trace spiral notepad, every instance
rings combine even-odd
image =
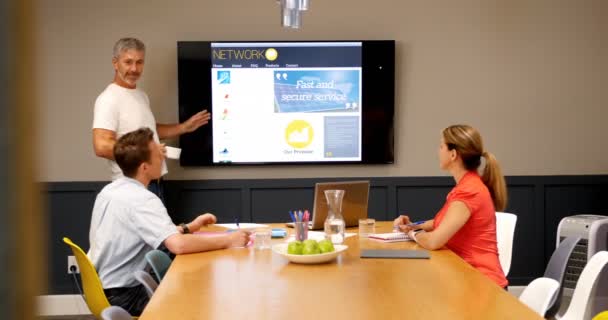
[[[392,232],[390,233],[386,233],[370,234],[369,237],[370,239],[385,242],[394,242],[411,241],[413,240],[407,234],[399,232]]]

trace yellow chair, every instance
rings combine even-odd
[[[593,319],[594,320],[608,320],[608,311],[604,311],[596,315]]]
[[[97,272],[92,263],[82,249],[68,238],[64,236],[63,240],[71,249],[77,261],[80,271],[85,301],[92,314],[98,319],[101,319],[101,314],[104,309],[111,306],[106,297],[100,280]]]

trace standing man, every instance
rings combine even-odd
[[[133,38],[122,38],[114,44],[112,62],[115,73],[113,81],[98,97],[95,102],[93,128],[93,143],[95,154],[109,160],[112,174],[112,181],[124,175],[113,157],[113,146],[122,135],[143,127],[149,127],[154,132],[154,139],[157,143],[162,139],[171,138],[191,132],[208,123],[211,114],[205,110],[197,113],[183,123],[171,124],[161,124],[156,122],[150,107],[149,99],[146,93],[141,90],[137,89],[137,82],[143,73],[145,53],[145,45],[140,40]],[[162,175],[167,173],[166,163],[162,161]],[[163,154],[166,152],[161,144]]]
[[[202,214],[187,224],[183,223],[177,226],[173,223],[160,199],[147,189],[149,182],[160,177],[163,160],[161,146],[154,141],[152,131],[146,127],[123,135],[115,144],[113,154],[124,175],[103,188],[95,200],[89,233],[90,247],[88,254],[98,273],[109,304],[121,306],[135,316],[139,316],[149,300],[144,287],[138,283],[132,274],[138,270],[144,270],[146,266],[145,254],[163,244],[173,254],[184,254],[235,247],[243,247],[249,241],[249,233],[240,230],[211,237],[189,234],[206,225],[216,223],[216,217],[209,213]]]

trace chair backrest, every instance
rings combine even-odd
[[[127,311],[122,308],[118,306],[111,306],[106,308],[102,311],[101,318],[101,319],[106,320],[132,320],[131,316]]]
[[[595,254],[587,263],[580,276],[575,287],[572,299],[568,308],[564,315],[559,319],[564,320],[571,320],[589,318],[591,316],[586,316],[587,306],[592,297],[591,296],[596,283],[602,271],[608,262],[608,251],[600,251]]]
[[[512,255],[513,241],[515,228],[517,220],[517,216],[510,213],[500,212],[496,212],[496,229],[498,250],[500,263],[506,277],[510,270]]]
[[[158,283],[154,280],[150,274],[142,270],[137,270],[139,271],[135,271],[134,275],[137,280],[144,286],[149,297],[151,298],[157,287],[158,287]]]
[[[153,269],[159,284],[166,273],[171,264],[171,260],[167,254],[159,250],[152,250],[145,255],[147,261]]]
[[[545,314],[558,291],[560,284],[556,279],[542,277],[534,280],[524,289],[519,298],[519,300],[543,317],[545,317]]]
[[[85,301],[92,314],[97,318],[100,318],[102,311],[110,305],[104,292],[100,279],[96,270],[82,249],[65,236],[62,241],[69,246],[73,253],[77,261],[80,272],[84,294]]]
[[[563,291],[563,282],[568,261],[573,251],[581,237],[571,236],[560,242],[550,259],[545,270],[543,277],[557,280],[560,286],[558,292],[555,297],[545,315],[547,318],[551,318],[555,316],[559,310],[561,306]]]

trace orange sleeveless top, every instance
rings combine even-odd
[[[466,205],[471,213],[469,219],[461,229],[447,242],[446,247],[458,255],[471,265],[487,276],[501,287],[509,285],[499,262],[496,235],[496,221],[495,210],[491,196],[488,189],[477,173],[469,170],[447,196],[446,202],[442,208],[436,215],[434,219],[434,229],[440,225],[452,201],[460,201]]]

